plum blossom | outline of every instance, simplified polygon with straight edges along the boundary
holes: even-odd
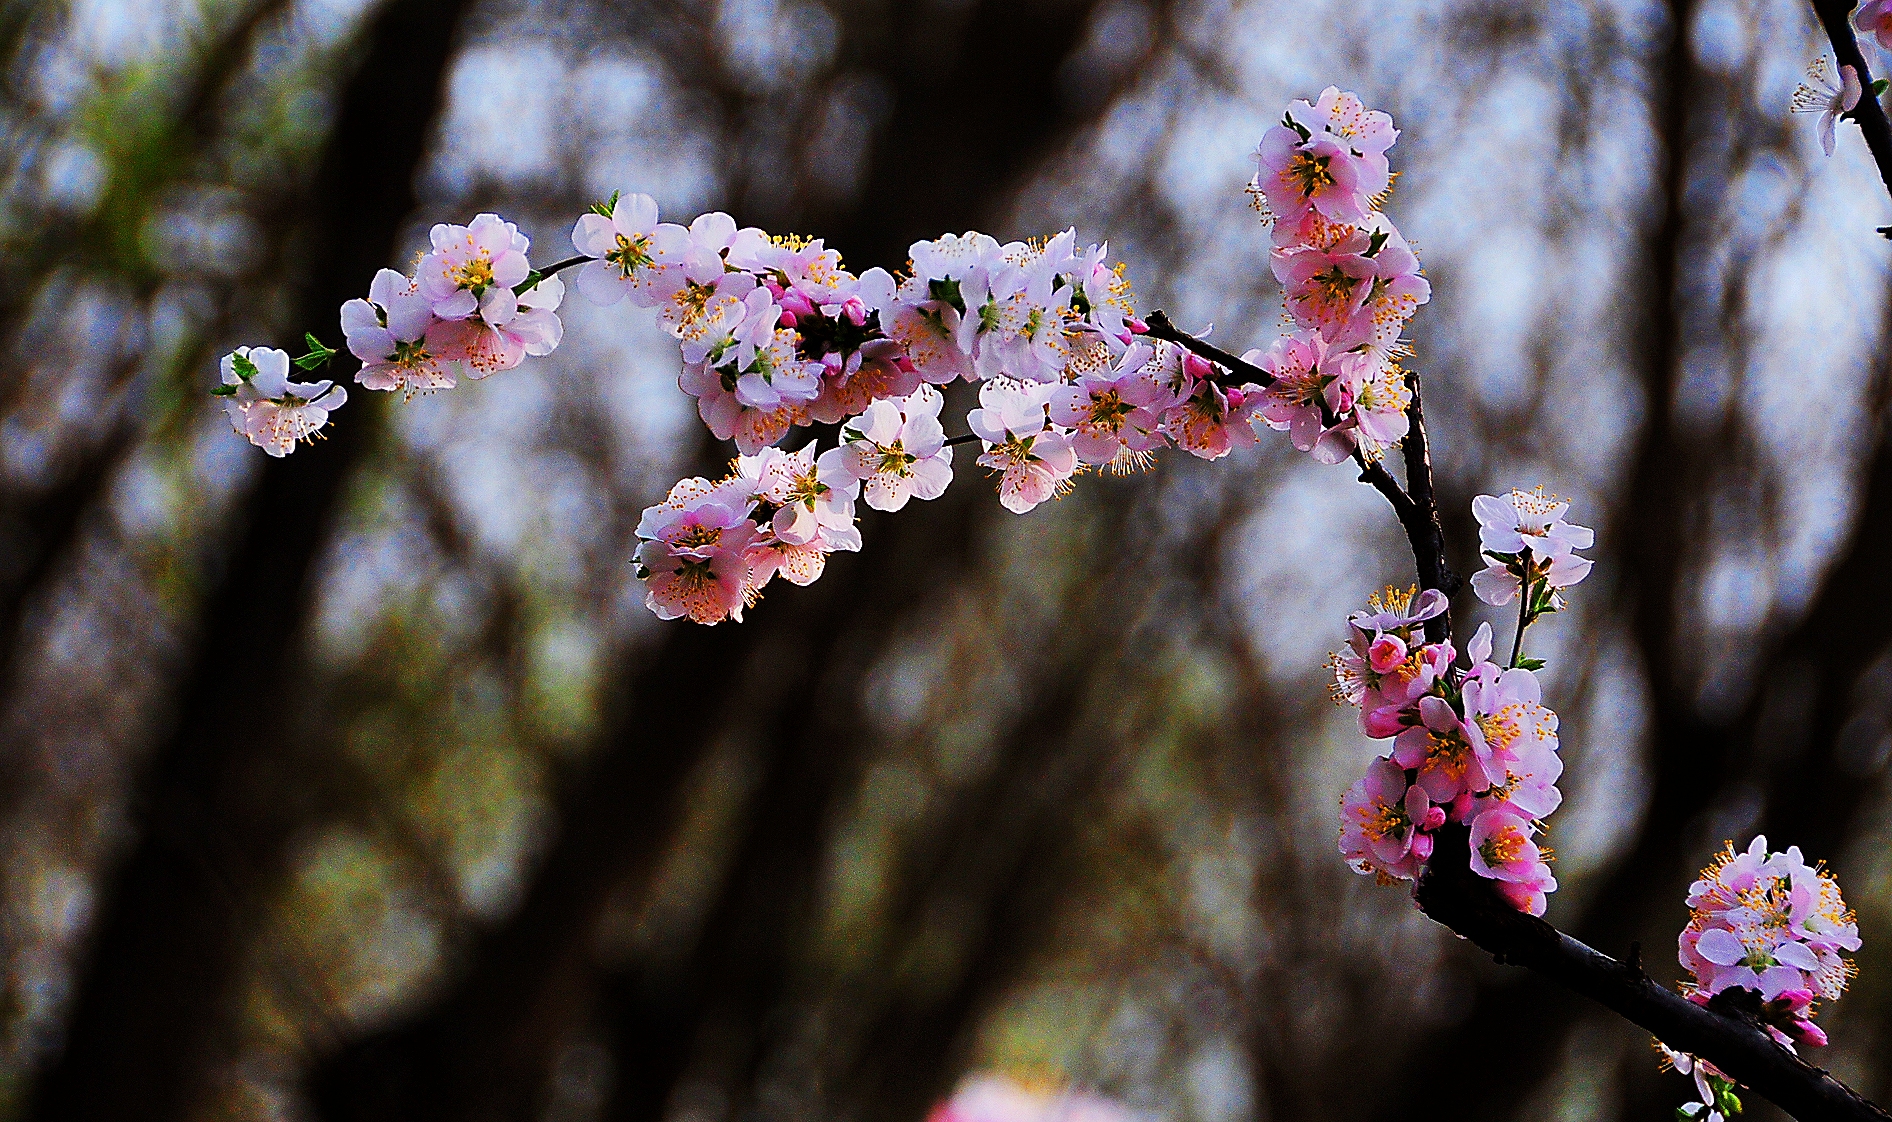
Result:
[[[511,320],[519,304],[513,288],[526,280],[531,270],[526,254],[530,242],[513,224],[492,213],[482,213],[468,225],[436,224],[429,233],[433,250],[423,257],[417,269],[418,290],[427,298],[434,314],[445,320],[464,319],[478,314],[490,327],[502,327]]]
[[[1265,400],[1265,394],[1260,386],[1253,384],[1224,389],[1213,381],[1205,379],[1198,382],[1193,395],[1164,412],[1161,431],[1180,448],[1202,459],[1214,460],[1227,455],[1233,448],[1254,444],[1257,438],[1253,425]]]
[[[1854,11],[1853,23],[1857,30],[1873,35],[1882,49],[1892,50],[1892,0],[1867,0]]]
[[[563,326],[556,312],[566,291],[562,279],[556,276],[543,279],[515,299],[513,314],[502,324],[496,326],[479,317],[439,323],[429,333],[430,346],[437,345],[443,354],[458,357],[471,377],[476,380],[520,366],[526,357],[550,354],[562,340]]]
[[[1492,786],[1493,778],[1474,748],[1465,724],[1450,702],[1438,696],[1423,696],[1417,703],[1419,722],[1399,732],[1395,740],[1393,757],[1402,768],[1416,769],[1416,781],[1436,803],[1449,804],[1463,795],[1484,792]],[[1502,782],[1504,773],[1500,770],[1496,778]]]
[[[1334,699],[1360,706],[1363,733],[1376,738],[1390,737],[1418,719],[1415,710],[1408,719],[1409,708],[1447,673],[1454,656],[1451,643],[1425,644],[1422,625],[1447,610],[1447,598],[1435,589],[1421,592],[1415,587],[1403,590],[1390,587],[1369,597],[1367,609],[1353,613],[1348,620],[1348,649],[1329,658],[1335,676]]]
[[[1433,842],[1430,833],[1446,822],[1446,811],[1432,804],[1422,786],[1408,785],[1404,770],[1390,759],[1378,758],[1369,767],[1365,776],[1357,781],[1342,800],[1342,827],[1339,842],[1341,852],[1357,872],[1378,874],[1384,879],[1415,879],[1423,863],[1431,856]]]
[[[661,300],[661,280],[677,267],[678,252],[689,245],[687,232],[680,227],[658,223],[658,207],[649,195],[634,194],[617,198],[607,213],[591,212],[580,217],[570,238],[576,252],[592,259],[577,270],[576,287],[588,300],[601,305],[614,304],[628,295],[634,305],[652,307]]]
[[[1757,836],[1744,852],[1729,844],[1690,887],[1687,900],[1692,916],[1678,939],[1678,958],[1695,980],[1685,990],[1703,1000],[1734,986],[1758,992],[1768,1028],[1783,1043],[1824,1043],[1824,1036],[1811,1022],[1813,1001],[1839,998],[1856,969],[1846,955],[1861,947],[1857,924],[1830,872],[1806,864],[1797,846],[1771,853],[1764,836]]]
[[[1045,409],[1052,387],[998,379],[981,386],[980,407],[969,412],[967,424],[981,440],[984,450],[977,462],[1000,474],[999,492],[1002,507],[1022,515],[1057,494],[1078,467],[1078,458],[1068,434],[1050,426]]]
[[[806,586],[821,576],[829,552],[859,550],[861,541],[854,515],[854,503],[860,484],[844,467],[840,449],[830,449],[817,458],[812,443],[793,453],[765,447],[758,455],[739,458],[737,475],[751,482],[756,500],[772,510],[743,554],[749,565],[747,588],[752,597],[777,573],[793,584]]]
[[[1507,806],[1496,806],[1478,815],[1470,824],[1470,868],[1479,875],[1494,881],[1499,891],[1516,909],[1540,917],[1547,908],[1547,894],[1558,887],[1549,865],[1550,850],[1537,844],[1534,838],[1536,826],[1528,817]]]
[[[740,622],[749,588],[749,563],[744,553],[759,531],[748,515],[754,504],[755,482],[739,476],[716,483],[700,477],[687,478],[673,486],[663,502],[644,510],[636,531],[640,544],[635,554],[636,575],[647,584],[645,603],[661,620],[687,617],[700,624],[714,624],[728,618]]]
[[[400,390],[407,397],[437,389],[452,388],[462,368],[463,349],[454,338],[458,331],[436,317],[416,282],[394,270],[382,269],[374,276],[367,299],[352,299],[341,306],[341,323],[350,352],[364,364],[355,379],[366,388],[376,390]]]
[[[346,389],[327,380],[307,384],[288,381],[290,356],[280,349],[241,347],[222,358],[220,395],[234,430],[271,455],[282,459],[300,442],[314,440],[333,412],[347,401]]]
[[[872,508],[888,511],[901,510],[912,497],[930,501],[943,493],[952,480],[952,448],[944,444],[944,433],[937,416],[945,400],[938,390],[924,385],[908,397],[873,402],[864,414],[845,428],[839,462],[860,485],[863,499]]]
[[[1147,344],[1139,342],[1128,349],[1117,368],[1091,371],[1080,376],[1075,383],[1059,386],[1052,393],[1049,404],[1051,421],[1072,431],[1072,447],[1082,462],[1097,466],[1110,465],[1119,470],[1133,470],[1148,463],[1153,452],[1164,444],[1158,411],[1170,404],[1167,393],[1141,373],[1154,354]]]
[[[1388,114],[1367,110],[1356,96],[1328,86],[1314,103],[1291,102],[1281,124],[1267,130],[1257,150],[1255,187],[1264,197],[1278,221],[1296,225],[1309,210],[1334,223],[1363,225],[1374,207],[1373,198],[1389,187],[1390,175],[1385,154],[1398,137]]]
[[[1560,592],[1584,580],[1593,564],[1572,551],[1591,547],[1595,538],[1592,530],[1563,520],[1570,504],[1544,492],[1541,486],[1529,492],[1514,489],[1502,497],[1483,495],[1473,498],[1473,511],[1480,524],[1480,541],[1488,567],[1473,575],[1471,583],[1480,600],[1495,606],[1507,604],[1529,585],[1543,590],[1548,611],[1562,607]]]
[[[1862,95],[1862,86],[1857,70],[1848,64],[1839,67],[1840,81],[1837,87],[1833,82],[1829,65],[1825,56],[1819,56],[1808,66],[1805,79],[1793,92],[1789,108],[1796,113],[1820,113],[1817,125],[1819,142],[1825,155],[1831,157],[1836,149],[1836,128],[1838,120],[1855,109]]]
[[[1296,448],[1311,453],[1319,463],[1336,464],[1351,455],[1355,446],[1357,422],[1349,415],[1353,408],[1353,386],[1333,368],[1341,365],[1336,354],[1332,363],[1325,341],[1316,333],[1305,331],[1280,337],[1266,350],[1250,350],[1242,359],[1266,371],[1273,379],[1260,394],[1258,417],[1272,428],[1288,431]]]

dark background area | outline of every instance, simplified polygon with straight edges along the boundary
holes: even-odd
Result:
[[[646,313],[568,303],[564,346],[518,370],[408,403],[357,390],[325,440],[277,463],[236,438],[207,393],[223,350],[322,332],[381,264],[410,264],[430,224],[497,208],[556,260],[582,207],[616,189],[653,193],[671,219],[718,207],[773,231],[825,236],[855,268],[902,265],[911,240],[976,227],[1010,239],[1076,226],[1127,260],[1141,301],[1237,350],[1266,343],[1282,322],[1262,229],[1243,198],[1254,142],[1287,102],[1335,82],[1396,115],[1394,217],[1425,260],[1435,296],[1412,325],[1455,563],[1473,566],[1472,494],[1544,483],[1598,530],[1597,568],[1569,612],[1532,631],[1567,757],[1553,922],[1670,980],[1687,881],[1723,841],[1762,831],[1836,868],[1866,938],[1855,990],[1820,1016],[1835,1044],[1818,1060],[1881,1101],[1892,1099],[1892,633],[1878,617],[1892,535],[1892,444],[1886,443],[1887,200],[1854,129],[1829,161],[1787,98],[1821,42],[1802,3],[1228,3],[1223,0],[527,0],[8,0],[0,9],[0,950],[0,1114],[7,1118],[915,1122],[968,1071],[1094,1088],[1151,1120],[1664,1119],[1689,1093],[1632,1026],[1481,956],[1339,861],[1335,805],[1374,750],[1327,697],[1323,661],[1370,590],[1411,579],[1409,553],[1376,495],[1274,440],[1211,465],[1173,454],[1148,476],[1096,479],[1024,519],[1003,512],[968,455],[944,499],[862,519],[866,545],[806,590],[777,586],[740,626],[661,625],[644,610],[628,562],[636,516],[680,475],[720,461],[676,386],[677,352]]]

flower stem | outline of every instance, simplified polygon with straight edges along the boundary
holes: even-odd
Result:
[[[1518,620],[1514,638],[1514,642],[1509,661],[1508,668],[1516,668],[1520,661],[1523,636],[1531,621],[1529,610],[1534,582],[1527,578],[1523,582],[1520,592]]]
[[[964,434],[945,438],[943,443],[947,446],[951,446],[961,444],[968,443],[978,439],[977,434],[969,432]]]

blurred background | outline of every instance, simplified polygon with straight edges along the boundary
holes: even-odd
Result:
[[[206,392],[228,347],[323,333],[378,266],[411,264],[430,224],[499,209],[556,260],[582,207],[616,189],[651,192],[671,217],[727,208],[743,223],[827,237],[855,268],[902,265],[911,240],[974,227],[1013,238],[1076,226],[1129,261],[1141,302],[1240,351],[1281,325],[1263,230],[1242,195],[1255,142],[1288,101],[1335,82],[1396,115],[1394,217],[1426,262],[1434,297],[1412,324],[1455,566],[1474,566],[1473,494],[1544,483],[1598,531],[1596,574],[1533,636],[1568,758],[1552,921],[1670,982],[1687,881],[1723,842],[1761,832],[1830,861],[1862,923],[1859,981],[1822,1019],[1834,1042],[1819,1061],[1883,1102],[1892,1094],[1892,632],[1875,615],[1892,545],[1885,306],[1892,206],[1851,126],[1829,160],[1787,99],[1820,44],[1809,6],[1789,0],[1324,3],[1211,0],[4,0],[0,5],[0,1035],[0,1118],[916,1122],[969,1071],[1101,1092],[1150,1120],[1663,1119],[1690,1094],[1634,1027],[1479,954],[1338,859],[1336,801],[1376,750],[1327,698],[1324,659],[1369,591],[1410,580],[1411,557],[1378,496],[1275,439],[1212,465],[1174,454],[1145,477],[1094,479],[1025,519],[1003,512],[967,455],[946,498],[864,518],[865,547],[807,590],[777,586],[740,627],[657,623],[628,566],[635,517],[680,475],[722,461],[675,385],[676,347],[643,312],[569,303],[565,345],[513,372],[407,403],[358,391],[324,441],[277,463],[236,438]]]

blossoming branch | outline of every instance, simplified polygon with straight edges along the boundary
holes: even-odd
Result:
[[[1755,1080],[1781,1101],[1865,1101],[1802,1064],[1761,1051],[1719,1007],[1729,993],[1752,995],[1749,1019],[1776,1051],[1825,1042],[1813,1006],[1843,990],[1860,939],[1831,876],[1804,864],[1798,850],[1729,852],[1692,887],[1680,958],[1695,979],[1682,994],[1648,994],[1645,979],[1537,922],[1557,885],[1543,823],[1560,806],[1559,716],[1549,708],[1524,636],[1589,574],[1593,532],[1566,519],[1570,505],[1539,488],[1474,499],[1483,562],[1470,587],[1489,606],[1515,609],[1508,656],[1499,662],[1491,624],[1455,646],[1447,599],[1458,584],[1447,568],[1406,325],[1432,294],[1414,249],[1383,210],[1393,181],[1387,155],[1399,135],[1389,116],[1330,86],[1314,102],[1294,101],[1260,140],[1249,195],[1273,230],[1269,258],[1292,328],[1240,357],[1176,328],[1161,312],[1140,319],[1123,265],[1070,229],[1044,240],[1005,243],[973,231],[914,243],[904,270],[851,272],[823,241],[744,228],[722,212],[666,224],[648,195],[617,196],[578,219],[570,238],[578,255],[535,270],[525,234],[495,214],[437,227],[412,276],[385,269],[340,315],[359,386],[411,397],[512,369],[559,346],[566,270],[586,300],[649,309],[680,345],[680,384],[711,433],[738,450],[724,479],[684,478],[640,517],[634,563],[652,612],[705,624],[739,620],[776,576],[800,586],[820,578],[830,553],[861,548],[856,503],[887,511],[939,497],[954,480],[954,447],[974,441],[1005,509],[1022,514],[1067,491],[1084,472],[1145,470],[1169,447],[1212,461],[1277,431],[1321,464],[1352,463],[1392,504],[1413,545],[1422,584],[1377,595],[1349,618],[1346,649],[1332,658],[1335,699],[1356,706],[1363,736],[1388,744],[1341,800],[1340,851],[1353,868],[1386,884],[1406,882],[1427,914],[1610,1004],[1653,1029],[1713,1045],[1662,1051],[1703,1093],[1683,1118],[1733,1113],[1740,1079]],[[289,382],[291,365],[314,371],[336,354],[310,335],[307,355],[245,347],[224,358],[219,392],[235,429],[275,457],[318,435],[348,395],[331,381]],[[1791,108],[1822,113],[1818,136],[1830,154],[1838,120],[1854,113],[1863,94],[1858,66],[1844,66],[1837,86],[1820,65]],[[947,435],[944,386],[976,382],[978,402]],[[1888,6],[1870,3],[1859,15],[1884,39],[1892,30]],[[816,423],[836,434],[829,443],[791,437]],[[1405,463],[1403,485],[1385,466],[1395,451]]]

